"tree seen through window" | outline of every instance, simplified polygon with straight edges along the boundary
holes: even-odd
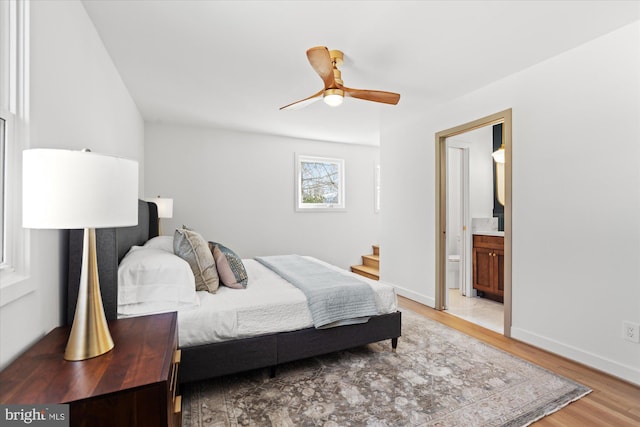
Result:
[[[324,211],[345,212],[345,188],[344,159],[312,156],[296,154],[295,174],[296,178],[295,189],[295,209],[299,212],[317,212]]]
[[[302,162],[301,167],[301,177],[302,199],[303,203],[324,204],[334,204],[339,203],[339,169],[338,165],[334,163],[318,162]]]

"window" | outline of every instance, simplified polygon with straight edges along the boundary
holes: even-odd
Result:
[[[345,211],[344,159],[336,159],[303,155],[296,155],[296,211]]]
[[[27,137],[28,107],[28,31],[28,0],[16,0],[14,1],[0,1],[0,226],[0,237],[1,241],[0,258],[0,307],[33,290],[33,284],[26,281],[28,260],[27,251],[27,232],[21,226],[21,176],[22,152],[28,145]]]

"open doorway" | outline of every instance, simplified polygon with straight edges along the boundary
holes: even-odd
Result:
[[[497,164],[491,154],[500,147],[502,142],[502,123],[479,128],[446,139],[447,159],[446,190],[446,248],[447,260],[446,277],[445,310],[451,314],[502,334],[504,330],[503,317],[502,289],[498,289],[502,275],[502,265],[497,265],[498,284],[495,295],[478,288],[478,282],[490,284],[487,267],[493,263],[493,251],[485,252],[474,250],[474,241],[479,242],[477,236],[487,239],[493,239],[493,243],[502,248],[504,230],[502,222],[503,205],[497,202],[498,176],[495,172]]]
[[[469,212],[469,178],[457,169],[468,169],[468,163],[465,167],[465,140],[471,140],[473,135],[481,134],[484,130],[490,132],[492,126],[502,124],[502,142],[504,146],[504,162],[501,166],[501,179],[504,179],[504,192],[501,197],[504,208],[504,250],[491,250],[490,254],[503,272],[500,285],[500,297],[503,301],[503,334],[510,337],[511,321],[511,134],[512,126],[510,109],[452,128],[436,133],[436,231],[439,237],[436,241],[436,309],[442,310],[447,307],[450,288],[453,287],[451,277],[458,277],[459,290],[454,290],[455,295],[473,296],[477,290],[471,283],[479,284],[473,278],[472,271],[476,265],[471,262],[471,249],[472,233]],[[447,192],[447,183],[451,191],[453,185],[459,185],[458,190]],[[469,155],[467,151],[466,160],[469,163]],[[456,267],[454,258],[459,259]],[[447,213],[455,214],[448,218]]]

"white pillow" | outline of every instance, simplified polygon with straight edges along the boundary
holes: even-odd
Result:
[[[145,243],[143,247],[146,248],[161,249],[170,253],[174,253],[173,246],[173,236],[158,236],[149,240]]]
[[[194,275],[188,263],[179,257],[162,249],[139,247],[132,247],[120,263],[118,271],[118,314],[125,315],[147,314],[157,312],[176,311],[180,309],[191,308],[199,305],[199,299],[196,293]]]

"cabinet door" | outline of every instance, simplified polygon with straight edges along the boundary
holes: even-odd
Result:
[[[493,292],[492,281],[493,259],[492,254],[494,250],[486,248],[477,247],[473,249],[473,274],[474,288],[480,291],[489,292]]]
[[[493,255],[491,256],[492,260],[491,283],[492,288],[491,292],[502,297],[504,294],[504,250],[492,250]]]

